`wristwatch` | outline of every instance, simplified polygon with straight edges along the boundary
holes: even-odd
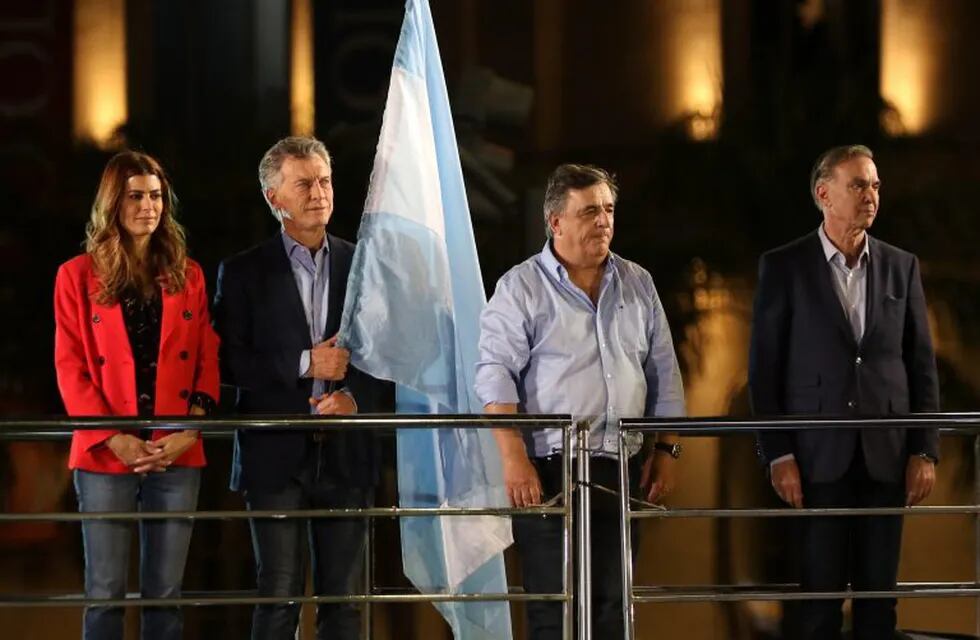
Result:
[[[675,459],[679,458],[682,452],[682,446],[678,443],[655,442],[653,446],[654,450],[663,451]]]
[[[934,464],[938,464],[938,460],[929,454],[924,452],[919,452],[921,453],[914,454],[918,457]]]

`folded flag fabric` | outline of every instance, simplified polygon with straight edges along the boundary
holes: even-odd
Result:
[[[398,413],[462,414],[482,412],[473,387],[481,311],[486,302],[442,67],[427,0],[409,0],[394,60],[385,113],[350,276],[340,332],[340,343],[351,351],[351,365],[375,377],[395,382]],[[402,429],[397,434],[400,505],[408,507],[508,507],[497,448],[489,431],[473,429]],[[443,516],[401,519],[402,553],[405,575],[423,592],[458,593],[504,593],[507,589],[502,552],[512,541],[510,518],[492,516]],[[508,602],[437,603],[458,640],[511,639],[511,627]]]

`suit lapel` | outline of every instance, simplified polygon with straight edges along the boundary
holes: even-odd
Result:
[[[878,242],[869,236],[867,236],[869,244],[869,253],[870,263],[868,273],[866,300],[865,328],[862,342],[871,334],[875,326],[882,297],[884,270],[883,259]]]
[[[818,304],[822,311],[838,328],[849,343],[856,345],[856,340],[837,293],[832,280],[831,268],[823,251],[819,236],[815,231],[812,235],[811,250],[813,257],[807,260],[806,264],[811,265],[810,270]]]
[[[337,333],[343,311],[349,268],[347,259],[338,243],[328,234],[326,238],[329,248],[330,269],[328,287],[328,308],[323,339],[328,339]]]
[[[87,321],[98,326],[95,330],[96,340],[100,351],[100,355],[111,361],[117,362],[122,361],[133,362],[133,356],[121,308],[121,304],[117,302],[111,305],[101,305],[91,298],[90,316]],[[91,296],[100,289],[100,285],[93,271],[88,273],[86,295]]]
[[[280,234],[277,234],[266,243],[263,265],[266,269],[265,280],[269,304],[280,310],[285,323],[295,333],[303,337],[303,341],[307,348],[311,348],[310,332],[307,317],[291,266]]]

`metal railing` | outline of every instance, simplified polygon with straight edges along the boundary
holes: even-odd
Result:
[[[589,432],[575,424],[569,416],[553,415],[476,416],[472,415],[364,415],[339,417],[250,415],[200,418],[152,419],[110,417],[42,419],[5,419],[0,425],[0,440],[63,440],[75,430],[102,429],[159,429],[168,430],[197,429],[207,437],[225,437],[237,430],[274,429],[312,430],[349,428],[383,430],[402,429],[488,429],[506,427],[521,429],[554,428],[562,429],[562,505],[519,508],[461,508],[379,507],[354,509],[250,510],[143,512],[102,512],[0,513],[0,525],[16,522],[79,522],[87,520],[234,520],[258,518],[386,518],[451,516],[560,516],[562,520],[563,558],[563,588],[561,593],[522,593],[510,588],[504,593],[377,593],[372,578],[372,553],[369,541],[365,566],[365,593],[340,596],[320,596],[260,597],[251,592],[188,592],[179,598],[143,598],[131,595],[120,599],[91,599],[71,594],[40,596],[0,596],[0,607],[74,607],[95,606],[132,607],[257,605],[291,603],[361,603],[365,609],[365,627],[370,638],[370,606],[375,603],[409,603],[553,601],[563,603],[563,638],[573,638],[575,592],[586,595],[578,598],[578,620],[590,621],[588,543],[578,545],[578,557],[573,559],[572,456],[577,449],[587,450]],[[587,484],[577,488],[580,513],[588,513],[589,493]],[[587,542],[589,534],[588,518],[579,518],[578,534]],[[579,456],[579,477],[588,479],[588,456]],[[589,624],[579,624],[579,639],[587,640]]]
[[[855,419],[820,417],[805,417],[762,419],[716,418],[624,419],[620,421],[619,457],[621,550],[623,566],[623,609],[626,640],[634,640],[635,603],[773,601],[862,598],[934,598],[977,597],[977,632],[980,636],[980,472],[974,478],[974,499],[972,505],[954,505],[866,508],[681,508],[677,509],[647,508],[634,511],[629,491],[630,483],[627,450],[627,435],[631,432],[673,432],[683,436],[722,436],[754,434],[761,431],[778,431],[939,427],[941,434],[974,435],[975,470],[980,470],[980,413],[951,413],[947,414],[918,414],[900,417]],[[879,515],[965,515],[975,515],[975,533],[974,556],[975,578],[973,583],[913,582],[899,583],[894,590],[826,592],[803,592],[794,584],[722,585],[704,585],[677,587],[635,586],[633,576],[631,522],[638,519],[689,518],[750,518]]]

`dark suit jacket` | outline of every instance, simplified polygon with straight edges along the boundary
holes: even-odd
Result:
[[[766,254],[760,260],[750,351],[749,382],[753,413],[766,416],[799,415],[880,416],[939,411],[938,381],[917,257],[870,236],[865,333],[860,343],[855,339],[837,295],[818,234],[814,232]],[[938,434],[936,429],[891,429],[778,432],[760,432],[759,441],[762,457],[767,463],[787,453],[795,454],[805,482],[833,482],[848,470],[859,442],[862,446],[870,476],[882,482],[903,482],[908,456],[922,452],[938,458]]]
[[[309,414],[312,379],[298,377],[301,352],[312,347],[307,319],[280,233],[261,244],[224,261],[219,268],[214,312],[215,326],[221,338],[220,357],[223,384],[233,385],[237,391],[237,410],[244,414]],[[309,431],[237,431],[231,488],[280,490],[300,467],[313,445]],[[321,467],[339,483],[369,486],[377,480],[379,461],[375,438],[368,432],[347,430],[330,433],[331,440],[323,445],[325,457]],[[327,317],[324,340],[336,334],[340,325],[354,245],[328,234],[330,267]],[[355,398],[360,413],[393,411],[393,388],[349,367],[346,379],[337,386],[346,386]]]

